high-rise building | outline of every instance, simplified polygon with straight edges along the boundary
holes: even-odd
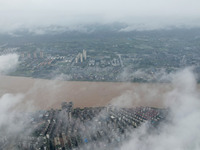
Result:
[[[80,58],[80,54],[79,52],[75,59],[75,62],[78,63]]]
[[[43,52],[40,52],[40,58],[41,58],[45,57],[43,56]]]
[[[37,58],[37,54],[38,53],[34,52],[34,58]]]
[[[78,55],[75,59],[75,63],[78,63]]]
[[[87,58],[87,54],[86,50],[83,50],[83,57],[85,61]]]
[[[83,50],[83,53],[78,53],[78,54],[75,59],[75,63],[78,63],[80,60],[81,64],[84,60],[86,60],[87,55],[85,50]]]
[[[83,61],[83,55],[84,54],[80,53],[80,58],[81,64]]]

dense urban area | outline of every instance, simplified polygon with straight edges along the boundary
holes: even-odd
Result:
[[[0,150],[200,150],[200,0],[0,0]]]
[[[0,54],[15,53],[19,54],[20,63],[16,71],[11,73],[9,75],[51,79],[55,78],[59,75],[62,75],[62,80],[93,81],[121,81],[144,82],[153,82],[157,81],[164,82],[168,80],[162,77],[165,73],[169,73],[188,66],[193,66],[196,73],[200,76],[200,29],[177,29],[165,30],[143,31],[135,31],[127,32],[119,31],[118,27],[112,27],[112,31],[108,26],[104,26],[97,30],[84,32],[74,31],[66,31],[62,33],[46,34],[37,34],[26,31],[15,33],[17,35],[8,35],[0,36]]]
[[[124,141],[128,141],[130,137],[130,133],[134,131],[138,127],[145,123],[150,131],[156,129],[160,122],[165,120],[169,110],[165,109],[161,109],[148,107],[124,108],[114,106],[110,105],[106,107],[99,107],[73,108],[73,102],[62,102],[62,108],[58,110],[53,109],[44,111],[38,111],[34,113],[29,113],[23,117],[27,125],[16,137],[12,135],[11,138],[7,133],[5,137],[3,132],[1,128],[0,143],[0,149],[33,150],[37,149],[44,150],[50,150],[91,149],[98,149],[107,150],[115,148],[120,146]]]

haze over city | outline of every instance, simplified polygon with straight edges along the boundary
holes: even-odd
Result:
[[[146,0],[100,0],[50,0],[0,0],[0,150],[61,150],[116,150],[163,150],[167,149],[178,150],[200,150],[200,94],[200,8],[200,1],[196,0]]]
[[[22,28],[27,28],[32,31],[35,30],[39,33],[44,33],[35,29],[35,28],[40,27],[47,27],[52,25],[61,26],[67,27],[72,30],[81,30],[85,25],[98,23],[101,24],[107,24],[115,22],[126,23],[128,26],[121,31],[142,30],[162,29],[166,28],[177,27],[183,28],[182,27],[190,28],[195,27],[200,27],[199,17],[200,11],[198,6],[200,5],[198,0],[167,0],[169,1],[161,0],[152,0],[148,1],[142,0],[120,0],[116,1],[112,0],[107,1],[79,0],[61,0],[57,1],[37,0],[33,1],[29,0],[28,1],[24,0],[9,0],[5,1],[1,0],[1,7],[0,5],[1,17],[1,32],[10,32]],[[56,30],[56,28],[52,28],[52,30]]]

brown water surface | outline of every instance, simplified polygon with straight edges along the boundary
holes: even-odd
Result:
[[[22,77],[0,76],[0,97],[6,93],[16,94],[20,93],[24,94],[23,100],[19,105],[23,107],[32,107],[38,109],[59,108],[63,101],[72,101],[75,107],[87,107],[104,106],[110,103],[117,105],[128,107],[141,106],[164,107],[164,102],[166,94],[173,89],[172,85],[168,84],[144,83],[126,83],[102,82],[87,82],[67,81],[47,80],[41,79],[37,79]]]

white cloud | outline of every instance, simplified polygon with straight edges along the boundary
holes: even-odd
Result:
[[[123,22],[127,23],[132,26],[125,30],[136,29],[151,29],[162,28],[168,26],[183,26],[183,25],[192,27],[196,26],[200,26],[199,16],[200,14],[200,10],[199,8],[200,4],[199,0],[147,0],[149,1],[143,0],[100,0],[49,0],[1,0],[0,11],[0,23],[1,30],[7,31],[13,29],[21,27],[45,26],[50,25],[60,25],[73,26],[77,24],[104,23]]]
[[[12,134],[13,135],[18,133],[22,131],[24,126],[25,117],[17,112],[16,109],[18,104],[21,103],[24,97],[24,95],[19,93],[17,94],[6,93],[1,97],[0,98],[0,126],[1,136]],[[19,56],[16,54],[7,54],[5,55],[1,55],[0,58],[0,75],[4,75],[10,72],[15,70],[18,64],[18,60]],[[20,120],[16,121],[16,118]]]
[[[17,68],[19,56],[16,54],[7,54],[5,55],[1,55],[0,58],[0,75],[9,73],[10,72]]]
[[[173,86],[174,86],[173,90],[166,94],[166,107],[170,107],[169,122],[164,122],[158,130],[158,132],[148,132],[146,125],[142,126],[132,133],[131,140],[125,143],[121,148],[121,150],[133,150],[137,149],[144,150],[148,149],[151,150],[161,150],[159,149],[166,150],[170,149],[173,150],[200,150],[200,132],[199,128],[200,124],[200,120],[197,118],[200,118],[200,96],[196,87],[195,75],[191,71],[191,69],[186,69],[179,72],[174,75]]]

